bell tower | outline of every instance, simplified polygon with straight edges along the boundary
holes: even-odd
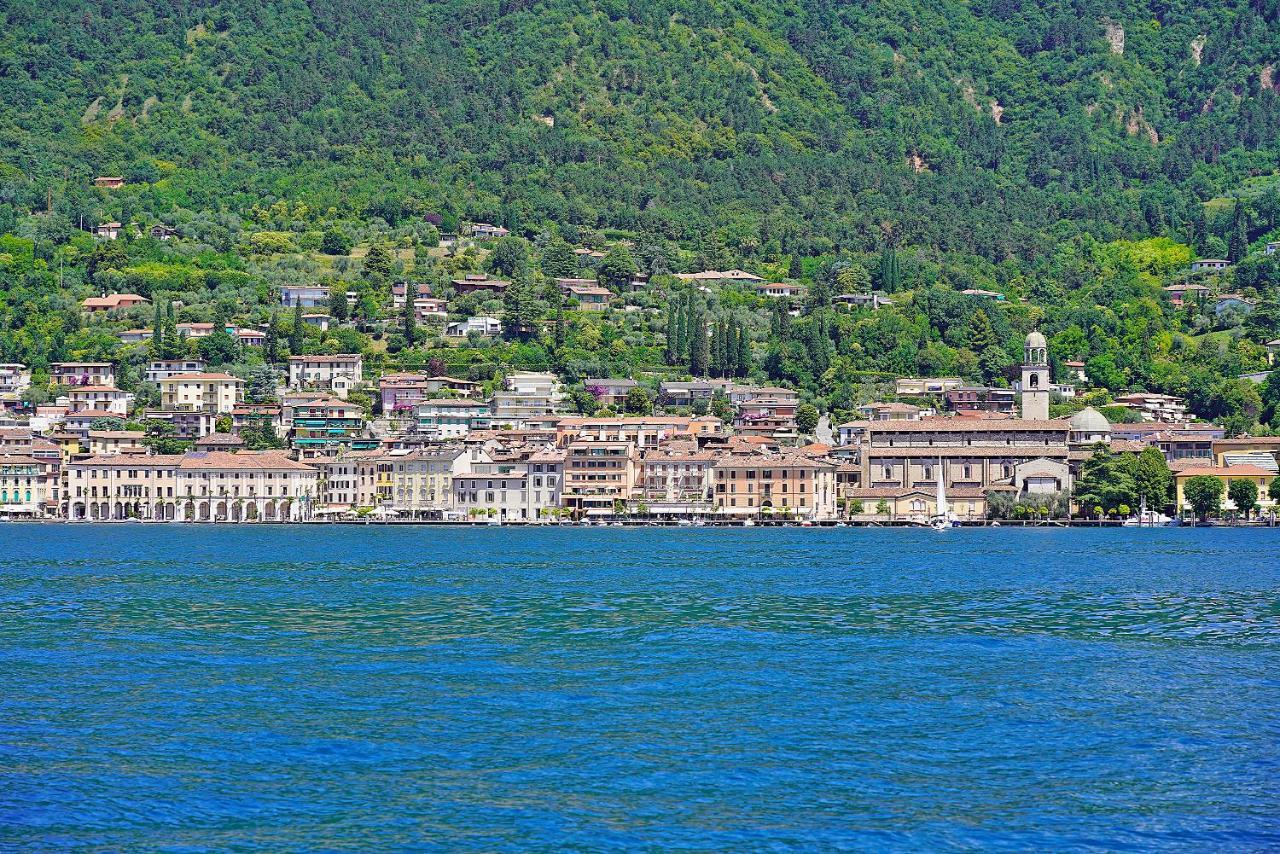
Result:
[[[1021,369],[1022,418],[1030,420],[1047,420],[1049,416],[1050,388],[1051,380],[1047,354],[1047,342],[1044,336],[1037,331],[1032,331],[1026,338],[1024,363]]]

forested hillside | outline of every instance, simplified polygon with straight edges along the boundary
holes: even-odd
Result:
[[[1201,417],[1233,418],[1236,430],[1278,417],[1280,382],[1262,393],[1237,376],[1266,367],[1264,343],[1280,334],[1280,266],[1262,248],[1280,235],[1280,107],[1274,87],[1280,52],[1280,2],[921,0],[844,4],[820,0],[450,0],[6,2],[0,5],[0,236],[0,330],[0,358],[39,365],[56,358],[108,357],[138,367],[148,348],[122,344],[117,334],[152,317],[82,318],[75,304],[90,294],[124,290],[182,302],[178,321],[225,321],[273,329],[280,354],[360,348],[375,367],[426,365],[552,364],[572,378],[662,366],[698,374],[713,368],[791,384],[836,413],[885,390],[885,377],[952,372],[978,383],[1003,384],[1027,329],[1045,330],[1056,361],[1084,360],[1100,394],[1138,388],[1185,395]],[[451,318],[500,313],[506,328],[501,341],[445,343],[430,329],[401,328],[389,305],[392,281],[422,281],[448,300]],[[746,288],[688,288],[665,274],[735,267],[809,288],[798,318]],[[353,295],[351,321],[321,333],[278,311],[280,284],[330,284],[336,319]],[[1233,268],[1208,278],[1208,294],[1243,293],[1226,308],[1169,298],[1195,256],[1227,257]],[[595,277],[615,293],[614,310],[596,316],[561,304],[551,277]],[[516,281],[504,300],[454,294],[450,278],[480,268]],[[732,364],[711,364],[687,338],[703,326],[747,348]],[[476,221],[509,227],[506,241],[443,249],[438,238]],[[893,306],[834,313],[831,296],[873,289],[893,295]],[[220,339],[210,361],[248,370],[264,359]],[[623,297],[631,265],[653,276],[650,292]],[[106,246],[89,232],[105,221],[122,222],[124,240]],[[173,242],[144,236],[154,224],[173,227]],[[96,176],[123,176],[122,188],[94,187]],[[581,266],[571,247],[599,250]]]
[[[1188,229],[1198,201],[1233,190],[1245,175],[1273,169],[1280,124],[1271,68],[1280,55],[1276,2],[1017,2],[1006,0],[840,4],[817,0],[548,2],[302,2],[59,2],[7,2],[0,31],[0,157],[5,162],[0,201],[22,208],[42,206],[51,188],[72,215],[95,205],[74,188],[100,173],[158,182],[144,205],[233,210],[273,195],[303,201],[315,210],[356,205],[391,222],[430,209],[532,230],[551,220],[593,227],[652,228],[676,240],[719,240],[749,256],[875,247],[886,227],[903,243],[976,254],[993,262],[1042,254],[1071,231],[1107,237]]]

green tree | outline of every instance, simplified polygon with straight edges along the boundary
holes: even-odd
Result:
[[[488,258],[488,269],[495,274],[502,276],[513,277],[519,274],[526,274],[529,266],[528,247],[523,239],[509,235],[498,240],[493,252]]]
[[[626,394],[624,406],[626,413],[630,415],[650,415],[653,411],[653,398],[647,389],[642,386],[633,386]]]
[[[707,326],[703,313],[700,309],[690,320],[691,328],[689,360],[691,374],[697,377],[707,376],[709,368],[710,353]]]
[[[572,278],[577,275],[578,265],[577,257],[570,245],[561,238],[557,236],[550,241],[544,250],[541,260],[541,269],[544,275],[550,278]]]
[[[624,246],[619,245],[610,248],[605,257],[600,263],[597,273],[601,285],[615,292],[623,292],[637,271],[635,262],[628,249]]]
[[[406,296],[402,312],[402,331],[408,346],[413,347],[417,339],[417,325],[416,310],[411,293],[412,285],[406,285]]]
[[[1234,263],[1243,259],[1248,253],[1248,218],[1243,200],[1238,195],[1235,201],[1228,241],[1227,259]]]
[[[1197,518],[1202,521],[1206,520],[1210,515],[1217,515],[1221,509],[1221,504],[1224,488],[1222,481],[1216,477],[1204,475],[1199,475],[1189,478],[1184,486],[1184,498]]]
[[[291,355],[300,355],[303,353],[304,341],[304,322],[302,318],[302,309],[300,300],[295,300],[292,320],[292,324],[289,334],[288,342]]]
[[[265,333],[264,346],[264,359],[269,364],[276,364],[281,361],[280,342],[280,334],[278,318],[278,311],[272,310]]]
[[[330,255],[349,255],[353,245],[350,236],[343,230],[336,228],[331,228],[324,231],[321,243],[321,252]]]
[[[328,302],[330,315],[334,321],[341,322],[347,319],[349,313],[348,292],[346,284],[338,282],[330,286]],[[406,285],[406,300],[410,301],[408,294],[409,285]]]
[[[896,249],[890,242],[886,242],[882,250],[877,272],[877,278],[880,289],[888,293],[896,292],[901,286],[901,274]]]
[[[817,427],[820,417],[818,410],[813,404],[805,402],[799,405],[796,410],[795,414],[795,418],[797,429],[801,435],[812,435]]]
[[[1231,480],[1227,493],[1228,498],[1235,504],[1237,511],[1243,515],[1246,520],[1250,518],[1253,512],[1257,507],[1259,492],[1257,484],[1249,478],[1236,478]]]
[[[1268,496],[1273,502],[1280,503],[1280,476],[1273,478],[1268,487]]]
[[[155,358],[162,358],[164,350],[164,314],[162,301],[157,297],[154,303],[154,309],[152,335],[151,342],[151,352]]]
[[[382,242],[375,242],[370,246],[364,261],[364,270],[370,277],[376,281],[384,280],[391,274],[395,257],[390,247]]]
[[[1170,503],[1173,484],[1173,475],[1162,452],[1156,446],[1148,446],[1139,453],[1134,473],[1135,487],[1140,499],[1144,497],[1150,506],[1159,509]]]
[[[198,339],[197,350],[209,365],[217,366],[233,363],[239,358],[239,342],[223,328],[218,328],[211,334]]]

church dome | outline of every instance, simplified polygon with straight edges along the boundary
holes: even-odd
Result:
[[[1111,432],[1111,425],[1104,415],[1092,407],[1087,407],[1072,416],[1069,421],[1072,432],[1093,435]]]
[[[1028,349],[1037,348],[1047,348],[1047,342],[1045,337],[1038,331],[1032,331],[1027,336],[1025,345]]]

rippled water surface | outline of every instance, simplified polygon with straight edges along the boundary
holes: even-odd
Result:
[[[1280,531],[893,530],[518,529],[37,526],[0,526],[0,848],[123,850],[712,849],[1259,850],[1280,848]]]

